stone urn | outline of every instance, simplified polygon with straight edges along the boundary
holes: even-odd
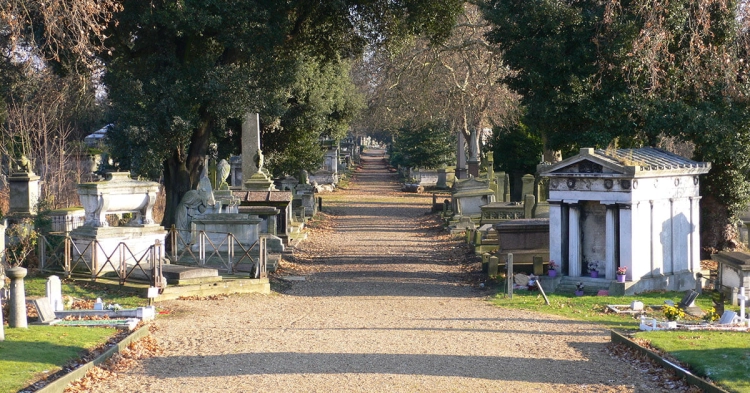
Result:
[[[5,271],[6,276],[11,279],[10,290],[10,303],[9,318],[8,322],[10,327],[17,328],[27,328],[27,320],[24,283],[23,279],[27,274],[27,269],[20,267],[13,267]]]

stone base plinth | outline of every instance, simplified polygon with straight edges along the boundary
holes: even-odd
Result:
[[[244,248],[249,247],[259,239],[259,225],[264,220],[247,214],[237,213],[226,213],[224,214],[211,214],[198,218],[192,220],[192,247],[194,251],[198,251],[199,247],[199,231],[203,231],[217,249],[222,252],[228,251],[231,242],[227,239],[230,232]],[[215,248],[206,242],[206,253],[210,254]],[[236,243],[233,247],[239,247]]]
[[[117,227],[100,227],[82,226],[70,232],[70,236],[75,246],[72,251],[72,263],[78,269],[85,267],[84,260],[90,268],[92,275],[100,276],[104,273],[117,270],[124,264],[133,265],[139,262],[143,263],[150,262],[150,257],[144,254],[148,253],[150,247],[159,242],[158,253],[162,258],[166,256],[164,247],[167,231],[159,225],[153,225]]]

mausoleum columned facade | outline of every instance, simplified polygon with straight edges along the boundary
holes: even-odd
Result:
[[[699,201],[699,176],[710,171],[710,163],[696,162],[656,148],[596,150],[592,148],[582,148],[579,154],[552,165],[540,167],[540,175],[549,178],[550,259],[560,263],[564,274],[574,277],[587,274],[588,262],[598,261],[600,277],[613,280],[618,267],[627,267],[627,293],[635,293],[653,289],[684,290],[695,287],[695,273],[700,270]]]

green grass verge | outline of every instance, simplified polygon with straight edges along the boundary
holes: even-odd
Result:
[[[108,304],[118,304],[125,308],[131,308],[142,307],[148,305],[148,300],[138,296],[124,288],[118,288],[110,285],[106,285],[86,280],[74,280],[61,278],[62,295],[79,299],[94,300],[101,297],[103,303]],[[27,277],[24,281],[26,297],[42,297],[46,295],[46,286],[47,276],[36,275],[36,276]]]
[[[680,292],[659,292],[640,294],[636,296],[624,296],[620,297],[606,296],[575,296],[571,294],[548,294],[550,306],[546,305],[541,294],[536,291],[515,291],[512,300],[504,294],[498,294],[492,301],[495,305],[504,307],[535,311],[601,324],[611,329],[630,330],[638,330],[640,320],[628,314],[618,314],[607,311],[607,305],[628,305],[635,300],[643,302],[645,306],[653,305],[658,306],[662,305],[666,299],[678,303],[684,295]],[[707,311],[713,304],[710,296],[705,294],[698,297],[695,304]],[[655,312],[657,318],[663,319],[661,312]]]
[[[696,375],[707,377],[728,390],[736,392],[750,392],[750,333],[740,332],[696,331],[673,331],[641,332],[639,328],[640,320],[630,315],[605,312],[607,305],[627,305],[636,300],[642,301],[645,305],[662,305],[666,299],[678,303],[683,296],[682,292],[658,292],[619,297],[597,296],[577,296],[565,294],[549,294],[550,306],[546,305],[540,292],[516,291],[512,299],[503,294],[496,295],[491,301],[495,305],[503,307],[533,311],[561,316],[602,325],[608,328],[631,333],[636,337],[647,340],[652,346],[668,353],[676,359],[686,364]],[[708,312],[713,306],[710,293],[704,293],[697,298],[696,305]],[[653,310],[648,314],[661,320],[665,319],[661,311]]]
[[[118,332],[115,328],[46,326],[31,324],[28,329],[5,328],[5,341],[0,341],[0,392],[15,392],[27,386],[32,382],[58,371],[69,362],[80,359],[84,353],[105,343]],[[127,289],[84,280],[61,279],[63,296],[70,296],[76,299],[93,300],[100,297],[105,304],[118,304],[125,308],[134,308],[148,305],[148,300],[137,296]],[[47,275],[33,275],[24,279],[26,296],[31,298],[46,296]]]
[[[31,325],[28,329],[10,328],[5,328],[5,341],[0,341],[0,392],[16,392],[41,378],[59,371],[64,366],[72,361],[80,359],[84,353],[105,343],[109,338],[117,333],[117,329],[109,328],[64,327]]]
[[[636,333],[635,337],[649,341],[653,347],[668,353],[681,362],[688,365],[695,374],[707,377],[728,390],[736,392],[750,392],[750,334],[746,332],[702,331],[654,331]]]

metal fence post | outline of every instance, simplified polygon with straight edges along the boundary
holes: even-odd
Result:
[[[258,278],[265,278],[267,275],[267,251],[266,238],[261,236],[260,241],[260,250],[258,272]]]
[[[230,274],[234,274],[234,250],[235,238],[233,234],[231,233],[227,233],[228,251],[227,259],[228,261],[228,273]]]
[[[64,270],[66,274],[66,278],[70,278],[71,274],[71,267],[70,265],[72,256],[71,250],[72,246],[71,244],[72,240],[69,236],[65,236],[64,243],[64,260],[63,262],[64,266]]]
[[[512,300],[513,294],[513,255],[512,253],[508,253],[507,258],[506,269],[507,267],[507,280],[506,278],[507,284],[508,295]]]

